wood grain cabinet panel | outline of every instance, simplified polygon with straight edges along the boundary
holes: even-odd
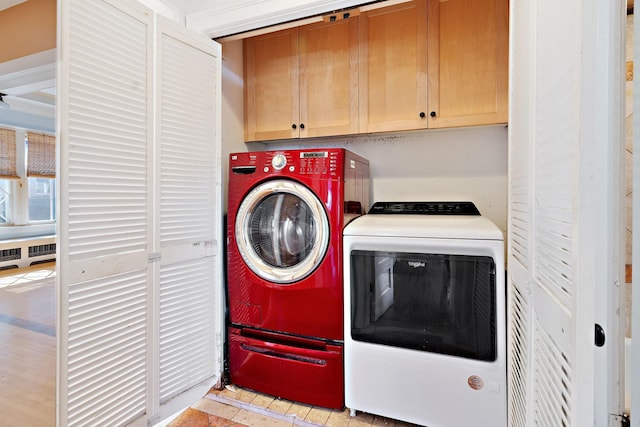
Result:
[[[298,62],[298,29],[294,28],[247,39],[244,44],[245,78],[245,141],[254,141],[293,138],[298,137],[298,130],[292,128],[292,124],[297,124],[299,120],[299,106],[298,97],[299,85]]]
[[[332,135],[353,134],[358,132],[357,62],[357,17],[328,23],[322,22],[245,40],[245,103],[246,141],[255,141],[326,136]]]
[[[300,137],[310,137],[351,134],[358,133],[358,33],[358,17],[331,23],[317,23],[300,28],[300,120],[305,126],[300,131]]]
[[[348,19],[312,24],[245,39],[245,136],[247,142],[366,133],[507,123],[508,103],[508,0],[414,0],[390,6],[370,9]]]
[[[403,3],[395,6],[371,10],[360,15],[359,98],[360,132],[365,133],[371,132],[394,131],[426,128],[428,123],[425,117],[427,109],[427,23],[426,0]]]
[[[437,128],[502,123],[507,123],[508,103],[508,0],[428,0],[428,39],[429,111],[429,128]]]

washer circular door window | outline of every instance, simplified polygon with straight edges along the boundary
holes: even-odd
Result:
[[[250,269],[260,277],[275,283],[286,284],[301,280],[315,270],[324,257],[329,241],[329,231],[328,218],[321,202],[306,186],[291,180],[271,180],[263,183],[254,188],[243,200],[238,209],[235,226],[235,236],[240,254]]]

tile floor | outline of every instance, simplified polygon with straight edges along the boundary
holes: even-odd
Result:
[[[315,407],[282,399],[234,386],[229,386],[221,390],[212,389],[206,396],[193,404],[170,423],[167,427],[236,427],[243,426],[260,427],[264,426],[285,427],[299,426],[304,427],[318,426],[337,427],[358,427],[373,426],[406,427],[416,425],[366,413],[358,412],[356,417],[351,417],[347,409],[341,411]]]

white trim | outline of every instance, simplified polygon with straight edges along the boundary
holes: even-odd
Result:
[[[217,38],[217,41],[222,42],[229,42],[257,36],[264,34],[301,26],[307,25],[323,21],[323,17],[319,15],[309,17],[273,25],[267,27],[261,26],[254,30],[247,31],[240,33],[234,33],[230,36]],[[410,0],[387,0],[384,1],[366,5],[358,8],[360,13],[407,2]]]
[[[138,0],[138,2],[144,5],[155,12],[171,20],[175,20],[177,15],[176,10],[178,10],[174,7],[171,7],[161,0]]]
[[[19,226],[0,226],[0,240],[16,239],[25,238],[37,237],[45,235],[51,235],[56,233],[56,225],[52,222],[47,224],[43,224]]]
[[[23,72],[29,69],[50,65],[54,67],[53,71],[55,72],[56,54],[57,56],[56,49],[51,49],[1,63],[0,64],[0,75],[3,75],[12,73]]]
[[[630,384],[630,411],[634,416],[635,427],[639,426],[640,413],[640,290],[640,240],[640,111],[640,79],[635,78],[633,84],[633,110],[638,113],[633,115],[633,150],[635,154],[633,158],[633,188],[632,203],[633,221],[632,228],[637,231],[632,236],[632,246],[637,249],[632,251],[632,265],[636,273],[632,279],[632,286],[636,291],[632,293],[632,311],[631,315],[632,329],[636,335],[635,339],[631,339],[628,362],[630,371],[626,378]],[[640,13],[635,13],[633,20],[634,34],[640,34]],[[633,47],[633,58],[635,63],[640,63],[640,43],[636,42]]]
[[[27,0],[0,0],[0,11],[3,10],[7,9],[25,2]]]
[[[582,64],[580,148],[580,184],[578,191],[580,218],[578,226],[579,253],[577,282],[580,286],[580,292],[576,293],[576,335],[577,373],[593,370],[593,377],[580,375],[576,378],[577,404],[575,409],[577,425],[595,424],[606,425],[611,414],[620,414],[624,409],[623,385],[624,316],[620,315],[621,299],[620,284],[624,282],[623,264],[624,208],[624,116],[624,44],[626,3],[622,0],[606,2],[582,2]],[[606,339],[603,347],[594,347],[593,337],[595,323],[604,329]],[[581,409],[593,407],[593,414]]]
[[[53,133],[55,129],[54,119],[55,115],[55,97],[49,93],[56,85],[56,48],[6,62],[0,64],[0,92],[7,95],[4,100],[11,106],[11,110],[0,110],[0,123],[9,126],[28,128]],[[43,93],[33,93],[38,91]]]
[[[39,131],[52,134],[56,131],[54,118],[7,109],[8,110],[0,110],[0,124],[4,126],[27,129],[34,131]]]
[[[299,0],[294,6],[290,0],[246,0],[234,2],[217,8],[191,14],[186,17],[187,27],[202,32],[213,38],[231,35],[269,26],[322,14],[341,9],[356,6],[363,3],[363,0],[332,0],[328,1],[316,0]]]

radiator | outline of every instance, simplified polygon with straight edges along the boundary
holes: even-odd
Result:
[[[28,238],[0,241],[0,270],[26,267],[37,264],[55,261],[56,257],[56,242],[55,235],[32,238]]]

